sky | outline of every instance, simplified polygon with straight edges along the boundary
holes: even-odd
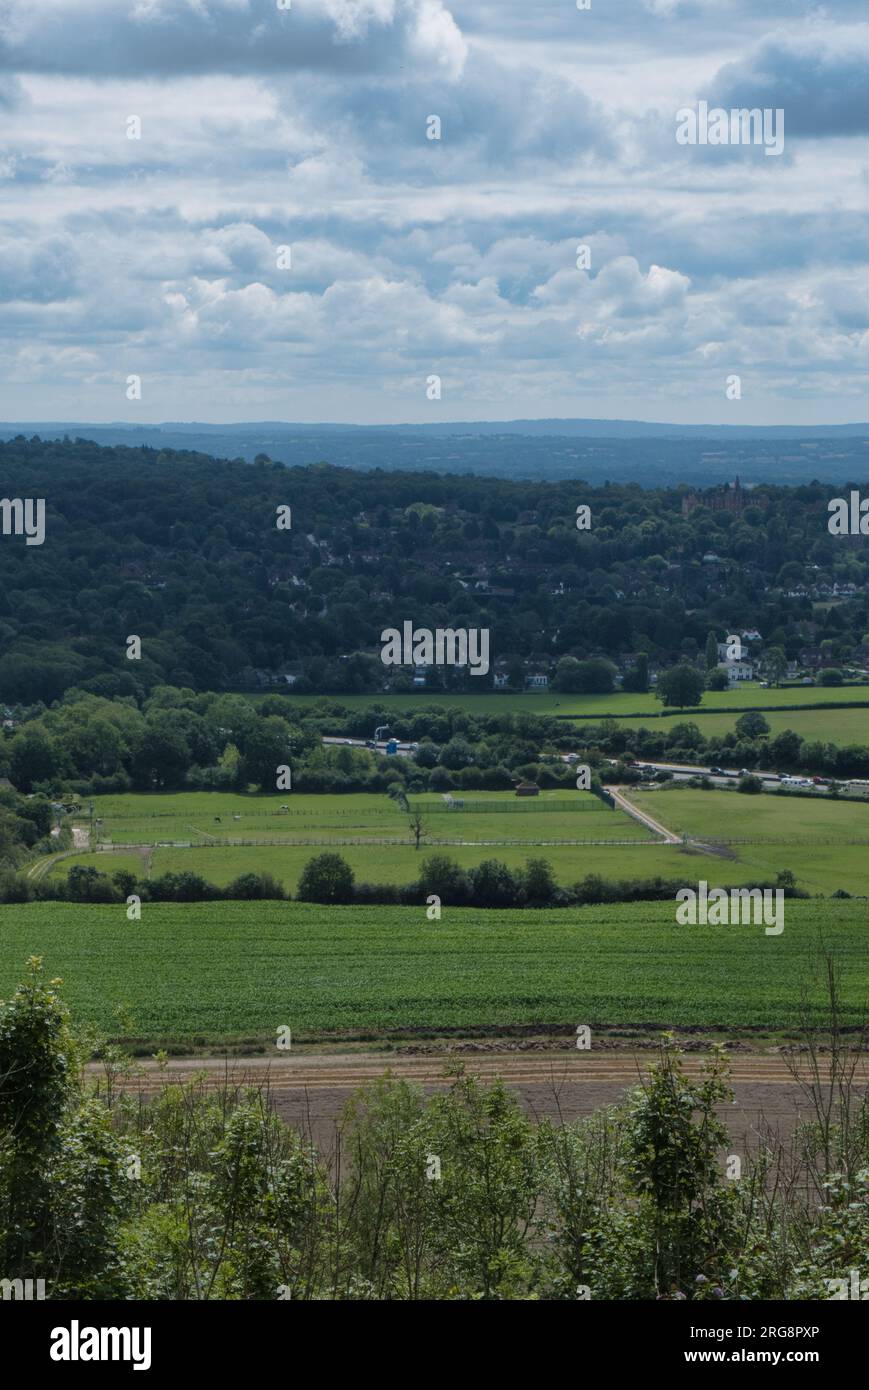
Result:
[[[7,420],[158,422],[267,420],[378,423],[566,416],[744,424],[841,423],[869,419],[869,25],[865,0],[813,5],[790,0],[595,0],[583,11],[571,0],[35,0],[0,0],[0,418]],[[782,110],[785,147],[678,143],[679,114],[700,105]]]

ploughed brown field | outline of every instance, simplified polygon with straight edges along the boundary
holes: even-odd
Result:
[[[391,1057],[387,1062],[381,1054],[296,1053],[288,1058],[205,1059],[169,1062],[162,1077],[154,1064],[145,1063],[142,1075],[124,1080],[125,1089],[152,1093],[166,1083],[203,1076],[206,1088],[217,1088],[228,1082],[239,1087],[267,1085],[277,1110],[286,1123],[309,1134],[323,1153],[331,1149],[344,1105],[356,1089],[389,1071],[394,1076],[422,1086],[428,1095],[451,1084],[445,1068],[458,1060],[485,1082],[499,1077],[515,1091],[524,1109],[534,1118],[552,1117],[565,1123],[621,1100],[630,1087],[639,1083],[656,1056],[655,1050],[613,1050],[599,1053],[561,1050],[469,1053],[456,1049]],[[786,1138],[800,1117],[809,1118],[808,1102],[781,1053],[733,1053],[730,1058],[734,1103],[720,1108],[736,1152],[749,1152],[756,1145],[762,1121]],[[691,1052],[682,1059],[686,1075],[698,1075],[704,1059],[703,1052]],[[857,1074],[862,1085],[869,1083],[869,1055]]]

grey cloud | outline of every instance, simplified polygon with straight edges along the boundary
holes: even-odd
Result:
[[[200,72],[280,72],[309,69],[350,73],[389,68],[402,61],[425,64],[454,77],[460,71],[465,51],[461,34],[441,0],[295,0],[290,10],[280,11],[274,0],[142,0],[120,7],[115,0],[7,0],[0,28],[0,66],[24,71],[75,74],[106,78],[124,75],[165,77]]]
[[[834,46],[817,37],[796,41],[768,40],[744,60],[724,66],[711,84],[710,93],[714,104],[726,107],[754,106],[784,108],[787,134],[815,138],[830,136],[850,136],[869,133],[869,104],[866,73],[869,60],[869,40]]]

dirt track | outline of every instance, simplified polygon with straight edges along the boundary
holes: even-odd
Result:
[[[641,823],[656,834],[660,835],[666,844],[678,844],[683,843],[681,837],[663,825],[648,813],[640,809],[630,801],[622,787],[613,785],[608,788],[618,806],[621,810]]]
[[[309,1132],[321,1148],[329,1149],[342,1108],[355,1089],[389,1070],[393,1075],[421,1085],[428,1094],[450,1085],[444,1067],[460,1059],[469,1071],[488,1081],[498,1076],[515,1089],[524,1109],[536,1119],[548,1115],[567,1122],[621,1099],[626,1089],[637,1083],[655,1058],[655,1053],[610,1052],[606,1055],[568,1051],[534,1055],[505,1052],[471,1056],[445,1053],[437,1056],[332,1055],[295,1053],[287,1057],[169,1062],[166,1075],[172,1082],[204,1074],[207,1089],[217,1088],[226,1080],[237,1086],[267,1084],[278,1111],[287,1123]],[[801,1113],[807,1116],[807,1102],[780,1055],[743,1054],[730,1057],[734,1104],[721,1109],[737,1151],[753,1147],[761,1112],[768,1123],[787,1134]],[[144,1064],[144,1076],[127,1080],[124,1088],[151,1093],[163,1084],[154,1064]],[[691,1053],[682,1059],[686,1075],[698,1075],[704,1057]],[[869,1059],[865,1060],[862,1075],[864,1083],[869,1079]]]

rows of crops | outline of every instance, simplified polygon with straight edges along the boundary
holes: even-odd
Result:
[[[781,1028],[796,1023],[801,986],[808,983],[813,1000],[821,999],[818,943],[821,938],[842,961],[845,1022],[857,1022],[867,997],[869,946],[862,906],[849,903],[787,903],[783,936],[767,937],[759,927],[677,927],[672,903],[538,913],[446,910],[440,923],[427,921],[423,908],[322,908],[300,904],[146,905],[141,922],[129,922],[123,907],[34,904],[0,908],[0,995],[9,993],[31,953],[41,954],[50,974],[64,977],[66,994],[79,1019],[116,1034],[120,1029],[113,1006],[126,1005],[132,1021],[119,1032],[148,1046],[158,1041],[245,1038],[266,1041],[287,1024],[298,1039],[330,1033],[380,1036],[393,1029],[420,1030],[557,1024],[570,1033],[577,1024]]]

